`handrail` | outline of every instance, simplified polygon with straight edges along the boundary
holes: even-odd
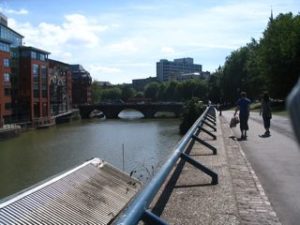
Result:
[[[156,224],[167,224],[157,216],[148,211],[146,211],[155,196],[173,168],[179,158],[184,154],[184,157],[188,157],[184,152],[187,146],[193,138],[198,130],[202,127],[204,122],[212,111],[215,113],[215,110],[213,106],[206,107],[206,109],[184,136],[177,145],[173,153],[167,161],[163,165],[158,172],[152,179],[136,197],[131,201],[129,205],[113,224],[124,225],[134,225],[138,223],[142,218],[149,218],[156,222]],[[214,183],[217,184],[217,176],[214,172],[210,171],[215,177]],[[201,165],[199,167],[204,167],[204,170],[210,170]],[[193,164],[197,164],[196,160]]]

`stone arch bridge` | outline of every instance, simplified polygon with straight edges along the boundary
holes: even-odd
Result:
[[[174,113],[176,117],[178,117],[182,114],[183,110],[183,103],[181,102],[161,102],[157,103],[103,103],[91,105],[80,105],[79,107],[81,118],[89,118],[91,112],[96,109],[102,112],[106,117],[107,118],[118,118],[119,113],[123,110],[126,109],[133,109],[139,111],[143,114],[145,118],[154,118],[156,112],[172,112]]]

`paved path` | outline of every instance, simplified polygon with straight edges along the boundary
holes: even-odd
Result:
[[[300,149],[296,142],[296,141],[288,118],[277,116],[273,116],[271,123],[271,137],[266,138],[262,138],[257,135],[265,133],[261,117],[256,113],[251,112],[249,122],[248,140],[239,142],[247,158],[250,162],[262,185],[282,224],[287,225],[291,225],[300,224]],[[227,111],[222,113],[228,122],[234,113],[231,111]],[[236,137],[240,137],[240,133],[239,128],[234,128],[233,130]]]
[[[217,132],[213,132],[218,138],[214,140],[204,132],[200,133],[199,137],[218,149],[217,155],[213,155],[211,150],[196,142],[191,149],[189,155],[193,158],[219,174],[219,184],[210,186],[211,178],[189,164],[182,161],[178,161],[178,166],[169,177],[153,202],[151,207],[154,212],[170,224],[183,225],[262,225],[281,225],[281,224],[268,199],[256,175],[242,150],[239,142],[232,138],[233,133],[223,116],[217,119]],[[209,130],[213,130],[212,129],[205,127]]]

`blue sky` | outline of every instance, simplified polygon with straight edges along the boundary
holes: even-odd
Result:
[[[12,0],[8,1],[0,1],[0,11],[8,17],[9,26],[24,36],[24,44],[51,52],[50,58],[72,64],[82,64],[91,74],[94,80],[109,81],[114,84],[119,83],[130,82],[134,79],[145,78],[151,76],[156,76],[156,62],[162,59],[174,60],[174,58],[193,57],[195,63],[202,64],[204,71],[214,72],[219,65],[223,65],[226,57],[234,50],[250,42],[252,37],[258,40],[266,27],[272,7],[274,17],[281,13],[292,12],[296,15],[300,10],[299,0],[246,0],[242,1],[238,0],[197,0],[155,0],[151,1],[101,0],[80,0],[74,1],[70,0],[50,1],[28,0]]]

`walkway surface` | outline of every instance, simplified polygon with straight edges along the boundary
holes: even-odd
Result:
[[[211,151],[202,145],[196,142],[190,152],[190,156],[197,160],[219,174],[219,185],[210,185],[211,178],[187,163],[179,162],[178,169],[174,170],[165,183],[156,199],[152,205],[152,210],[169,224],[222,225],[228,225],[243,224],[248,225],[269,224],[280,225],[281,223],[268,198],[260,181],[243,151],[232,129],[229,128],[228,121],[224,116],[217,118],[217,132],[212,132],[217,136],[217,140],[214,140],[209,136],[201,131],[199,137],[214,146],[218,149],[218,155],[213,155]],[[249,143],[253,139],[249,136]]]
[[[281,222],[285,225],[289,225],[300,224],[300,149],[296,142],[296,140],[288,118],[274,115],[271,121],[271,137],[265,138],[258,137],[264,132],[264,129],[262,119],[257,113],[250,112],[248,140],[239,142],[247,158],[250,162],[263,186],[268,197]],[[232,118],[233,112],[222,112],[228,122],[231,116]],[[240,137],[239,126],[233,130],[236,137]]]

